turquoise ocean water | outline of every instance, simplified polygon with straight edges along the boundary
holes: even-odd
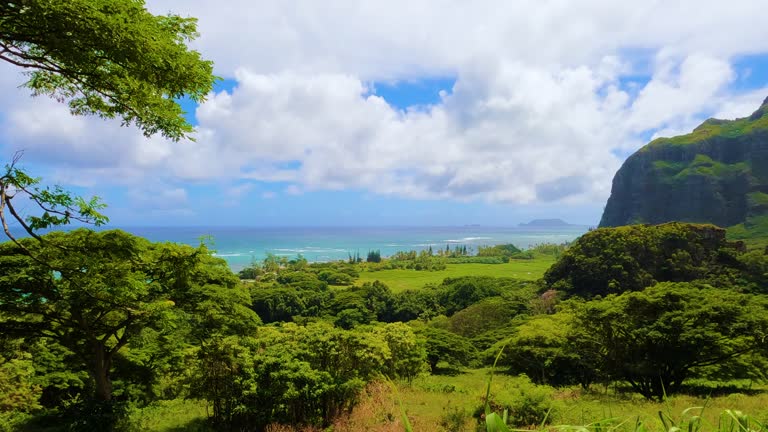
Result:
[[[462,227],[296,227],[274,228],[242,227],[122,227],[125,231],[156,241],[167,241],[195,245],[199,245],[201,237],[210,236],[206,241],[218,256],[226,260],[235,272],[255,261],[263,260],[268,253],[291,258],[300,254],[310,261],[327,261],[347,259],[350,254],[360,253],[364,258],[369,250],[380,250],[383,256],[389,256],[399,251],[445,248],[448,244],[452,249],[457,245],[466,245],[468,249],[476,251],[478,246],[512,243],[523,249],[542,243],[561,243],[571,241],[587,231],[588,227],[575,225],[553,228],[499,227],[468,226]]]

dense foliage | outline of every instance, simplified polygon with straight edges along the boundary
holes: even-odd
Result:
[[[94,232],[83,228],[66,233],[52,233],[44,236],[42,242],[32,239],[22,240],[26,251],[12,243],[0,245],[0,326],[4,335],[30,339],[42,338],[54,341],[73,353],[91,374],[96,399],[109,400],[112,396],[111,372],[115,358],[132,340],[148,330],[165,331],[175,321],[184,320],[200,338],[210,337],[211,330],[227,325],[232,332],[258,324],[258,317],[247,309],[248,299],[223,261],[211,259],[203,245],[199,249],[169,244],[154,244],[121,231]]]
[[[710,225],[697,225],[677,223],[669,223],[661,225],[636,225],[614,228],[603,228],[591,231],[575,241],[556,263],[545,273],[545,281],[551,287],[571,295],[586,297],[641,290],[658,282],[669,281],[677,282],[699,280],[707,280],[716,285],[731,286],[743,268],[737,257],[740,252],[740,245],[726,242],[724,230]]]
[[[421,371],[425,364],[425,351],[420,346],[412,330],[403,324],[391,324],[355,331],[339,329],[325,322],[303,326],[287,324],[276,327],[264,327],[254,336],[209,341],[202,351],[194,394],[204,397],[212,402],[214,420],[235,430],[261,430],[270,423],[277,422],[285,424],[326,426],[337,416],[354,405],[360,392],[369,381],[385,374],[392,377],[411,378]]]

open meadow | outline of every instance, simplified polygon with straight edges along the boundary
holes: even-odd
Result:
[[[551,266],[555,259],[550,255],[540,255],[533,259],[527,260],[523,259],[517,260],[512,260],[508,263],[500,264],[483,264],[477,263],[447,264],[446,269],[437,271],[417,271],[409,269],[399,269],[361,272],[357,284],[379,281],[385,284],[394,292],[421,288],[428,284],[437,285],[447,278],[453,278],[471,276],[509,277],[524,280],[536,280],[541,278],[546,270]]]

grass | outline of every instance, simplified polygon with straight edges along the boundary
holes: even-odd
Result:
[[[346,417],[340,418],[332,427],[333,432],[371,431],[406,432],[406,420],[414,431],[476,431],[477,421],[471,414],[483,405],[490,368],[468,370],[453,376],[426,375],[416,378],[410,383],[398,383],[396,389],[384,382],[373,382],[361,397],[360,404]],[[673,396],[663,403],[648,401],[637,395],[619,392],[613,387],[594,386],[592,391],[585,392],[578,388],[553,389],[551,405],[555,407],[552,425],[592,425],[587,428],[552,426],[544,430],[623,431],[635,431],[636,422],[642,422],[648,432],[673,430],[663,426],[659,416],[679,424],[701,414],[703,431],[717,431],[727,415],[725,410],[738,410],[748,414],[754,419],[764,424],[768,422],[768,391],[751,394],[732,393],[728,395],[705,398],[685,395]],[[205,404],[199,401],[178,399],[158,402],[142,409],[133,410],[130,417],[131,430],[154,432],[211,432],[206,425],[207,414]],[[497,372],[492,379],[491,398],[502,397],[525,380]],[[289,431],[294,429],[284,427],[270,430]],[[452,419],[450,429],[446,425],[446,419]],[[408,418],[403,419],[403,409]]]
[[[130,430],[152,432],[179,432],[183,431],[196,432],[207,432],[212,430],[207,423],[208,415],[205,401],[176,399],[165,401],[158,401],[144,408],[133,410],[130,415]]]
[[[428,284],[439,284],[446,278],[452,278],[466,276],[479,276],[510,277],[527,280],[536,280],[542,277],[544,273],[555,261],[553,256],[542,255],[532,260],[517,260],[504,264],[478,264],[474,263],[456,264],[447,264],[446,269],[439,271],[419,271],[407,269],[402,269],[362,272],[356,284],[360,285],[366,282],[373,282],[377,280],[384,283],[394,292],[398,292],[410,289],[418,289]]]
[[[768,246],[768,215],[751,217],[744,223],[727,228],[726,236],[730,240],[741,240],[745,242],[748,248],[753,249],[763,249]]]
[[[768,116],[764,110],[763,115],[758,118],[753,120],[748,117],[730,121],[711,119],[706,121],[688,134],[667,138],[659,138],[651,142],[648,146],[644,147],[641,151],[648,151],[649,149],[667,145],[678,146],[683,146],[692,144],[717,137],[732,138],[739,137],[757,130],[768,128]]]
[[[594,423],[611,424],[612,426],[601,430],[624,431],[634,431],[638,421],[644,425],[647,431],[667,431],[660,419],[660,413],[677,423],[690,420],[691,416],[702,416],[703,431],[715,431],[723,420],[725,410],[738,410],[748,414],[754,419],[764,424],[768,419],[768,393],[764,392],[751,395],[737,393],[709,398],[685,395],[673,396],[661,403],[648,401],[637,395],[618,392],[612,387],[595,386],[592,391],[585,392],[578,388],[556,389],[552,398],[553,412],[552,425],[594,425],[587,429],[574,428],[565,430],[598,430]],[[465,413],[464,427],[454,430],[473,431],[478,421],[470,416],[478,407],[482,407],[490,369],[476,369],[454,376],[425,376],[415,379],[412,384],[401,384],[398,393],[414,431],[433,431],[446,430],[439,426],[448,415],[458,412]],[[400,415],[394,396],[390,394],[389,398],[379,395],[375,399],[365,398],[353,412],[351,417],[356,419],[355,428],[335,427],[333,431],[359,430],[380,431],[405,430],[397,419]],[[520,378],[502,374],[494,374],[491,394],[502,394],[519,383]],[[564,426],[553,426],[545,430],[563,430]],[[393,428],[393,424],[398,424],[401,429]]]

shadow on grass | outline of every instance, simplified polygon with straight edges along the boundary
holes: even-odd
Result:
[[[733,394],[742,394],[752,396],[764,393],[767,391],[761,388],[753,388],[749,385],[729,384],[684,384],[681,389],[680,393],[693,396],[702,397],[712,397],[725,396]]]
[[[195,419],[190,421],[185,424],[176,426],[172,428],[165,429],[165,432],[214,432],[216,429],[212,426],[208,420],[204,419]]]
[[[451,376],[456,376],[464,374],[465,372],[457,368],[449,367],[437,367],[432,370],[432,375]]]

